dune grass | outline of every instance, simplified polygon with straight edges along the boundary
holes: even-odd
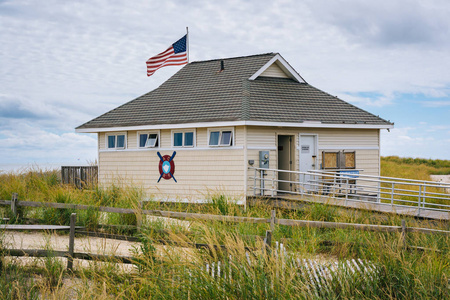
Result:
[[[200,221],[190,222],[188,227],[158,220],[144,220],[140,233],[133,233],[141,238],[142,244],[135,252],[135,269],[127,273],[115,263],[99,264],[95,263],[68,273],[55,258],[47,258],[42,267],[17,265],[14,260],[2,258],[0,281],[0,299],[74,298],[83,299],[298,299],[448,299],[450,295],[449,281],[450,271],[450,241],[448,236],[407,233],[406,245],[425,247],[429,250],[421,251],[406,248],[400,233],[385,233],[338,229],[301,228],[276,225],[273,234],[274,242],[282,243],[286,251],[276,248],[266,252],[261,238],[270,228],[269,224],[255,224]],[[19,192],[19,198],[39,201],[123,207],[137,209],[139,200],[145,195],[140,188],[117,183],[106,189],[96,188],[88,192],[60,184],[57,171],[34,171],[0,175],[0,199],[10,199],[12,192]],[[341,208],[315,203],[296,211],[276,209],[277,218],[283,218],[386,225],[400,225],[402,217]],[[211,197],[209,205],[147,203],[145,208],[240,216],[270,218],[271,208],[261,205],[245,209],[219,193]],[[95,229],[102,223],[117,225],[135,224],[139,215],[100,214],[94,210],[78,211],[78,224]],[[47,224],[66,224],[71,210],[26,208],[22,211],[23,217],[41,219]],[[305,267],[304,260],[311,260],[322,266],[336,265],[335,271],[325,280]],[[448,222],[430,221],[406,218],[407,226],[450,230]],[[373,268],[373,272],[349,271],[345,264],[353,259],[362,261]],[[212,246],[205,249],[188,248],[190,243],[227,246],[227,252],[221,251]],[[162,238],[177,241],[177,245],[161,246],[158,241]],[[2,208],[3,214],[8,215],[8,208]],[[245,246],[255,250],[246,251]]]
[[[388,156],[380,158],[381,166],[381,176],[404,178],[423,180],[431,180],[429,175],[450,175],[450,160],[437,160],[417,158],[401,158],[397,156]]]

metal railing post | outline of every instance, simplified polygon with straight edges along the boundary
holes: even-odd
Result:
[[[391,207],[393,210],[394,200],[394,187],[395,183],[393,181],[391,184]]]
[[[276,171],[274,169],[272,179],[272,190],[271,192],[273,198],[274,196],[274,187],[275,189],[274,184],[274,180],[276,175]]]
[[[263,196],[264,196],[265,192],[264,194],[265,185],[264,176],[264,171],[262,168],[260,171],[260,195]]]
[[[346,190],[345,201],[345,206],[347,206],[348,194],[348,186],[349,180],[347,177],[346,181],[346,185],[345,190]]]
[[[253,191],[255,197],[256,195],[256,181],[257,171],[255,167],[254,172],[254,182]]]
[[[420,216],[421,208],[421,195],[422,185],[419,185],[419,189],[418,202],[418,216]]]
[[[423,206],[425,209],[426,201],[426,186],[423,186],[422,196],[422,200]]]
[[[301,196],[303,196],[303,191],[304,187],[303,186],[304,178],[304,174],[303,174],[299,174],[299,191]],[[302,175],[303,175],[303,180],[301,179]]]

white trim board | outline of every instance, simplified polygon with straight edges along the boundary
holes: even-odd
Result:
[[[199,151],[210,150],[214,151],[219,150],[217,151],[224,150],[241,150],[245,148],[242,146],[234,146],[232,147],[204,147],[200,148],[196,147],[184,147],[162,148],[147,148],[131,149],[127,149],[113,150],[103,149],[99,150],[100,153],[115,152],[131,152],[152,151],[193,151],[197,150]]]
[[[248,146],[247,149],[250,150],[277,150],[277,147],[275,146]]]
[[[99,128],[83,128],[74,130],[78,133],[92,133],[105,132],[128,131],[138,131],[162,129],[175,129],[196,128],[219,127],[246,126],[284,127],[309,128],[326,128],[349,129],[389,129],[394,128],[394,125],[384,125],[362,124],[332,124],[317,122],[308,122],[308,121],[296,123],[292,122],[276,122],[254,121],[224,121],[222,122],[209,122],[195,123],[173,124],[146,125],[140,126],[117,127]]]

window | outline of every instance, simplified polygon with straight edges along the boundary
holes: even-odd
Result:
[[[209,133],[209,146],[231,146],[233,143],[233,131],[229,129],[225,129],[227,130],[210,130]]]
[[[139,132],[138,134],[138,138],[139,148],[150,148],[159,147],[159,133],[155,132]]]
[[[336,152],[328,152],[322,151],[322,169],[356,169],[356,155],[355,151],[349,152],[340,151]]]
[[[339,156],[339,152],[324,152],[326,151],[322,152],[322,168],[325,169],[338,169],[339,162],[338,161]]]
[[[195,143],[195,136],[194,131],[180,131],[174,132],[173,130],[173,146],[176,147],[194,147]]]
[[[356,167],[356,158],[354,150],[353,152],[342,152],[341,161],[341,169],[355,169]]]
[[[110,149],[125,149],[126,145],[126,137],[125,133],[122,133],[118,134],[109,134],[105,137],[107,137],[107,148]]]

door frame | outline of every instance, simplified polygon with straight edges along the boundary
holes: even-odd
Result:
[[[289,170],[291,171],[295,171],[295,161],[297,157],[295,152],[297,148],[296,145],[296,134],[294,133],[282,133],[282,132],[276,134],[277,163],[277,169],[280,169],[279,162],[279,149],[278,151],[279,143],[279,137],[281,136],[290,137],[291,139],[289,147],[289,159],[292,160],[292,164],[289,164]],[[291,182],[289,190],[294,192],[294,186]],[[289,173],[289,181],[295,181],[291,179],[293,174]],[[280,185],[279,181],[276,188],[279,189],[279,183]],[[279,180],[279,174],[278,172],[277,180]]]

